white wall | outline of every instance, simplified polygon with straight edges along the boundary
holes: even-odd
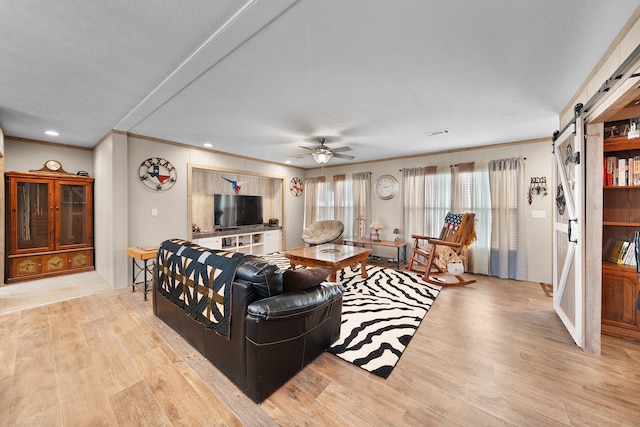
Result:
[[[403,178],[400,169],[423,166],[448,165],[472,161],[495,160],[516,157],[526,158],[525,167],[525,192],[528,188],[531,177],[546,176],[550,193],[546,196],[536,196],[530,206],[525,200],[526,214],[527,280],[539,282],[552,283],[552,220],[553,196],[551,139],[540,142],[531,142],[512,144],[430,155],[353,165],[330,167],[325,166],[324,174],[328,176],[337,174],[370,171],[372,187],[379,176],[385,174],[394,175],[400,184]],[[392,228],[402,228],[402,187],[397,195],[389,200],[380,200],[372,189],[372,215],[379,216],[385,227],[380,233],[383,240],[393,240]],[[384,257],[395,257],[395,251],[374,246],[374,253]],[[546,218],[541,219],[532,219],[532,211],[545,211]],[[321,176],[321,168],[307,171],[307,177]],[[411,234],[411,230],[400,230],[406,239]]]
[[[187,164],[216,168],[238,170],[284,178],[285,194],[285,211],[280,220],[285,238],[285,248],[291,248],[303,244],[300,240],[304,201],[304,197],[294,197],[288,190],[289,182],[294,175],[304,179],[304,171],[296,168],[273,164],[192,148],[135,137],[129,137],[128,146],[128,156],[129,162],[127,173],[129,177],[127,189],[129,200],[129,246],[141,246],[157,244],[168,238],[187,238],[190,225],[188,221],[187,188]],[[169,161],[177,169],[177,181],[171,189],[161,192],[152,191],[145,187],[138,178],[138,170],[142,162],[151,157],[160,157]],[[159,215],[151,217],[151,209],[157,209]]]
[[[85,150],[5,139],[5,170],[25,171],[39,168],[50,158],[60,160],[67,171],[87,170],[94,178],[96,271],[115,288],[127,287],[130,273],[130,262],[125,253],[126,247],[157,244],[168,237],[186,238],[189,226],[187,219],[187,164],[207,166],[246,171],[284,178],[284,213],[280,219],[285,239],[285,250],[302,245],[300,237],[303,225],[304,197],[294,197],[288,190],[289,181],[295,176],[302,178],[321,175],[320,168],[307,171],[296,168],[227,155],[115,133],[104,140],[93,152]],[[456,163],[477,160],[490,160],[513,157],[526,157],[525,182],[527,188],[531,176],[547,176],[550,194],[544,197],[535,197],[532,206],[527,205],[527,260],[528,280],[551,283],[552,224],[552,170],[551,141],[535,143],[513,144],[419,157],[323,168],[326,175],[364,171],[372,171],[372,183],[382,174],[392,174],[401,182],[401,168]],[[177,169],[177,181],[173,188],[165,192],[152,192],[138,181],[138,167],[148,157],[162,157],[170,161]],[[390,200],[380,200],[372,193],[372,212],[383,220],[385,227],[381,232],[383,239],[393,239],[392,229],[402,225],[402,210],[400,194]],[[545,211],[546,219],[531,219],[531,210]],[[393,257],[395,253],[382,251],[379,255]],[[153,218],[150,211],[155,208],[159,215]]]
[[[127,218],[128,206],[128,197],[125,190],[128,180],[126,172],[127,168],[127,142],[125,134],[113,133],[95,148],[93,157],[96,173],[96,178],[94,184],[94,239],[96,271],[114,288],[124,288],[130,283],[130,267],[131,260],[127,259],[126,252],[128,236],[128,223]]]
[[[6,171],[12,171],[27,172],[31,170],[41,169],[46,161],[52,159],[59,160],[64,170],[70,173],[76,174],[80,170],[88,172],[90,176],[94,176],[93,171],[93,155],[92,150],[78,148],[78,149],[58,145],[16,140],[7,137],[5,141],[5,153],[7,158],[5,165]]]

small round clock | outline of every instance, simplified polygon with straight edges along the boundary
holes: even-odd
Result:
[[[290,190],[291,194],[297,197],[302,195],[303,189],[303,183],[301,179],[297,177],[295,177],[291,179],[290,184]]]
[[[177,175],[175,167],[168,161],[164,159],[156,157],[152,157],[142,162],[139,168],[139,180],[148,188],[155,191],[165,191],[173,187],[177,179]]]
[[[59,171],[62,167],[61,163],[59,161],[55,160],[48,160],[45,162],[45,166],[48,170],[53,171]]]
[[[376,180],[375,187],[375,191],[378,197],[383,200],[387,200],[393,198],[397,194],[398,190],[398,183],[395,177],[391,175],[386,174],[381,176]]]

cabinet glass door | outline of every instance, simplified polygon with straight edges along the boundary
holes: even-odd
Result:
[[[87,217],[88,213],[87,206],[87,187],[84,185],[60,184],[59,189],[60,204],[59,217],[59,243],[61,247],[65,246],[87,244]]]
[[[50,190],[50,183],[46,182],[34,182],[22,181],[17,183],[16,189],[17,193],[16,217],[17,229],[17,249],[20,250],[40,248],[49,248],[50,244],[49,198]]]

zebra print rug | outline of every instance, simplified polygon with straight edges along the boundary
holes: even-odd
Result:
[[[420,275],[409,271],[396,271],[392,269],[370,265],[366,267],[369,277],[365,279],[360,278],[360,267],[353,271],[347,267],[338,274],[337,279],[345,288],[343,299],[342,323],[340,337],[328,351],[333,354],[357,366],[383,378],[388,377],[442,288],[423,282]],[[277,253],[263,257],[282,268],[289,268],[288,260],[281,254]]]

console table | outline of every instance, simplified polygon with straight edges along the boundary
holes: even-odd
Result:
[[[152,269],[158,249],[157,247],[128,247],[126,250],[126,254],[132,257],[132,292],[134,292],[136,284],[140,284],[143,285],[144,295],[144,300],[147,300],[147,294],[149,290],[149,283],[152,278],[148,278],[147,273],[152,273]],[[144,274],[144,282],[136,282],[137,276],[143,272]],[[151,265],[147,265],[149,260],[152,261]],[[137,260],[141,261],[142,265],[138,264]]]
[[[406,242],[401,241],[399,242],[386,240],[376,241],[366,238],[359,238],[355,237],[353,238],[343,238],[344,244],[351,244],[354,246],[361,246],[370,245],[371,247],[376,246],[389,247],[393,247],[397,249],[397,268],[401,268],[401,259],[403,265],[406,261]]]

